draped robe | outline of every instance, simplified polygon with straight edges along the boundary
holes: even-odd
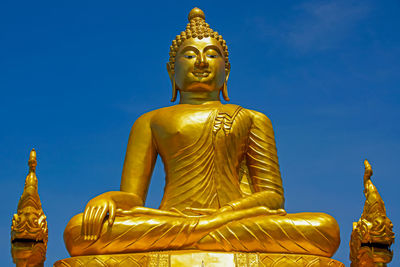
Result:
[[[185,139],[185,129],[169,131],[158,118],[156,113],[151,118],[150,126],[152,131],[154,145],[164,164],[166,176],[166,184],[158,216],[148,208],[138,209],[119,214],[111,228],[105,220],[99,240],[93,241],[84,241],[81,232],[82,214],[75,216],[69,223],[63,235],[71,256],[78,255],[122,253],[167,250],[198,249],[202,250],[310,254],[331,257],[340,244],[339,228],[336,222],[331,216],[321,213],[304,213],[281,215],[265,215],[260,207],[267,207],[271,209],[283,208],[283,191],[273,130],[269,119],[263,114],[234,105],[221,105],[204,112],[203,118],[194,142],[172,149],[167,139],[172,135],[179,135]],[[203,209],[218,209],[228,204],[235,210],[217,214],[198,216],[186,208]],[[163,214],[162,211],[173,211],[176,215]],[[165,114],[168,110],[160,109]],[[185,125],[190,128],[190,121]],[[199,125],[198,121],[192,123]]]

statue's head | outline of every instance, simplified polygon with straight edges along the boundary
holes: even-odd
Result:
[[[174,102],[177,96],[177,90],[189,92],[210,91],[222,91],[223,97],[226,101],[229,101],[226,84],[229,76],[230,68],[230,64],[228,58],[228,49],[225,41],[218,33],[213,31],[205,21],[205,16],[202,10],[198,8],[193,8],[189,14],[188,18],[189,22],[187,25],[186,30],[177,35],[170,48],[170,59],[167,64],[167,68],[171,81],[173,89],[173,95],[171,101]]]

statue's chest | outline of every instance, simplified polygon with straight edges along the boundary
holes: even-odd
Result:
[[[152,130],[159,149],[163,150],[167,150],[170,152],[174,152],[170,150],[178,150],[190,145],[194,145],[200,139],[207,137],[212,139],[214,121],[219,111],[215,110],[184,110],[180,111],[174,110],[160,115],[152,124]]]
[[[238,107],[230,110],[225,110],[219,106],[219,108],[201,109],[181,109],[169,110],[161,114],[152,122],[152,128],[153,136],[157,146],[158,152],[166,159],[177,156],[184,150],[189,148],[194,149],[201,149],[201,147],[212,147],[218,151],[229,150],[233,153],[244,149],[248,125],[242,120],[237,115],[242,108]]]

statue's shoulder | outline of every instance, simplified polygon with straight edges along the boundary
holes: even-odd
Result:
[[[135,127],[135,125],[140,126],[147,126],[151,125],[151,123],[155,116],[157,116],[157,115],[161,109],[155,109],[157,110],[152,110],[141,115],[137,118],[134,124]]]
[[[223,113],[227,114],[231,117],[233,118],[240,112],[245,116],[253,121],[253,123],[261,123],[266,124],[272,127],[271,120],[265,114],[255,110],[247,109],[239,105],[233,104],[224,104],[223,107]]]
[[[168,118],[173,114],[175,113],[174,111],[176,110],[176,106],[167,106],[169,107],[165,107],[157,109],[152,110],[143,114],[138,118],[136,120],[134,124],[139,124],[143,126],[147,126],[146,125],[151,127],[155,124],[163,124],[167,122],[168,122]]]
[[[239,105],[235,104],[223,104],[222,107],[224,111],[224,112],[231,113],[237,112],[239,110],[245,109]]]
[[[160,114],[165,114],[165,112],[169,112],[175,107],[173,106],[167,106],[169,107],[165,107],[157,109],[152,110],[141,115],[137,120],[138,121],[150,121],[156,117]]]
[[[252,121],[256,123],[259,122],[269,125],[271,128],[272,126],[271,120],[268,117],[268,116],[261,112],[249,109],[246,109],[246,111],[249,115],[251,117]]]

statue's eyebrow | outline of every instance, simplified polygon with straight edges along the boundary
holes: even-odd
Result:
[[[196,47],[189,45],[185,47],[178,53],[183,53],[187,51],[192,51],[196,53],[197,55],[199,52],[199,51]]]
[[[202,50],[205,52],[210,49],[212,49],[216,51],[221,57],[222,55],[221,51],[219,47],[215,45],[208,45]]]

